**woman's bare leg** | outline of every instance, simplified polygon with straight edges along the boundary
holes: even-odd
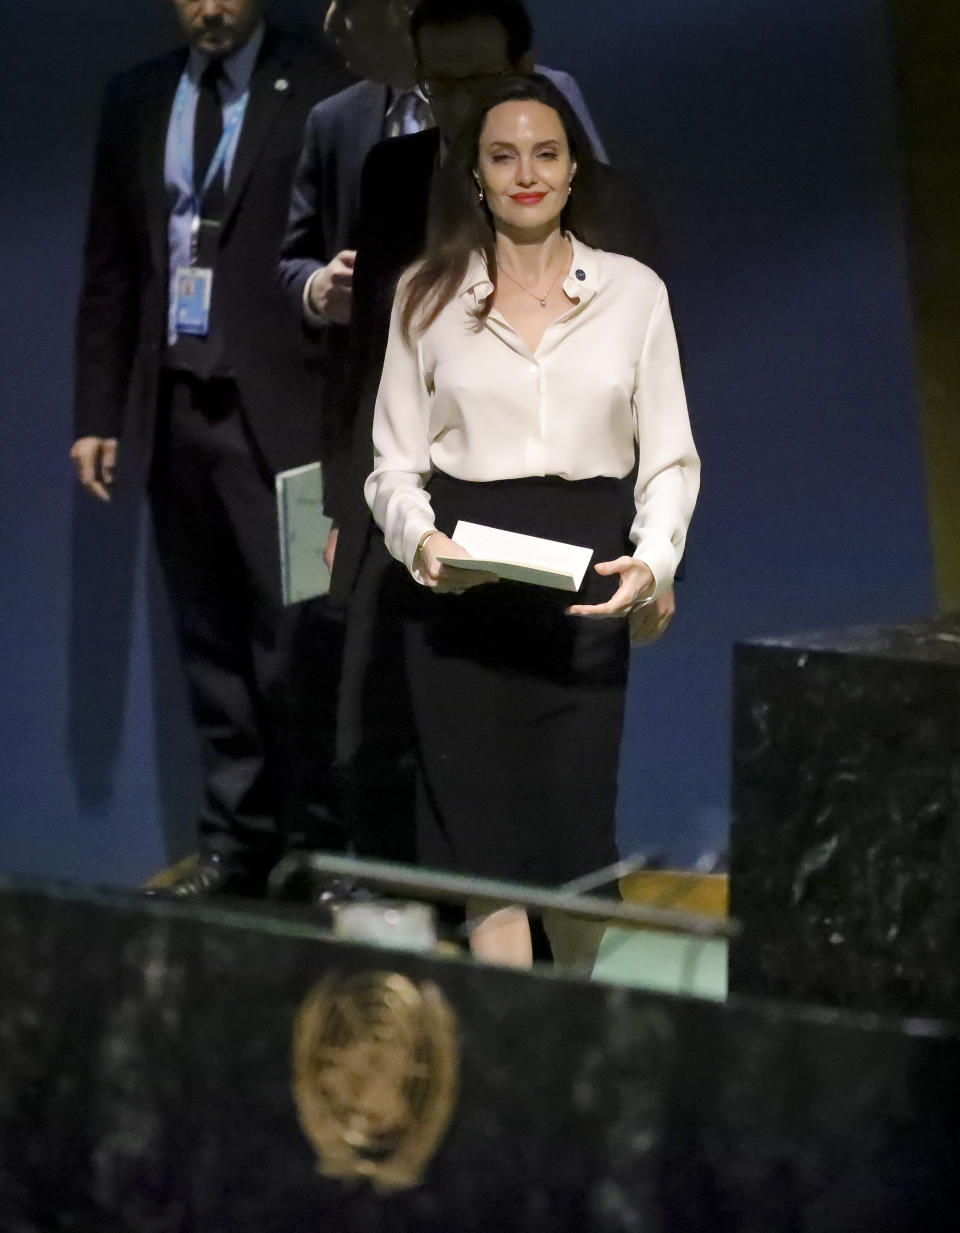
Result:
[[[470,932],[470,950],[474,957],[488,963],[529,969],[532,964],[532,943],[529,922],[526,912],[520,908],[488,901],[472,900],[467,903],[467,914],[470,921],[475,922]]]

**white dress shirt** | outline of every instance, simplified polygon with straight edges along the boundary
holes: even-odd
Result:
[[[664,284],[649,268],[629,258],[589,248],[572,237],[573,259],[562,289],[577,303],[548,327],[534,353],[495,308],[478,328],[476,310],[493,291],[483,256],[476,253],[458,292],[428,329],[405,343],[398,314],[408,277],[400,280],[373,422],[375,468],[365,483],[365,497],[392,553],[422,582],[413,560],[420,537],[434,526],[430,497],[423,489],[435,468],[469,482],[552,475],[575,481],[598,476],[625,477],[634,465],[634,441],[639,446],[639,470],[635,490],[636,514],[629,534],[637,557],[653,571],[656,596],[669,588],[682,553],[699,486],[700,464],[691,433],[674,330]]]
[[[183,107],[173,107],[168,124],[165,148],[165,181],[170,210],[168,218],[168,257],[170,294],[168,300],[168,343],[172,347],[177,341],[175,284],[177,268],[192,265],[192,227],[196,207],[194,183],[193,156],[194,131],[201,76],[212,59],[191,45],[181,84],[186,86]],[[265,28],[261,21],[245,44],[223,60],[224,75],[219,87],[225,125],[232,110],[246,105],[251,81],[264,38]],[[242,128],[241,124],[236,129],[225,153],[223,172],[224,188],[228,187]]]
[[[429,103],[418,86],[410,89],[401,91],[391,90],[383,125],[383,135],[385,139],[418,133],[435,123]]]

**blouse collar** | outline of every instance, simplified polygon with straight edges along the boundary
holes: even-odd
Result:
[[[598,271],[597,252],[580,241],[573,234],[568,232],[572,247],[572,255],[570,269],[562,285],[564,291],[571,299],[579,300],[582,305],[595,294],[598,288]],[[490,279],[485,257],[481,252],[475,251],[471,256],[467,272],[460,288],[459,295],[472,297],[475,307],[479,308],[494,291],[494,285]]]

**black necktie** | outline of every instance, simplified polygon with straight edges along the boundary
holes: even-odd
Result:
[[[203,219],[211,221],[216,225],[201,227],[190,262],[204,268],[216,269],[219,244],[219,222],[222,216],[225,198],[223,170],[221,169],[201,199],[201,195],[207,172],[223,132],[222,105],[219,92],[219,84],[224,75],[222,63],[215,59],[207,66],[201,77],[195,117],[193,149],[194,165],[194,188]],[[204,380],[218,373],[222,363],[223,342],[217,312],[217,287],[215,281],[211,306],[210,327],[206,336],[179,335],[168,356],[168,363],[174,368],[190,372]]]
[[[219,90],[219,84],[225,74],[221,60],[212,60],[201,75],[194,130],[194,187],[199,201],[207,172],[223,133],[222,105]],[[224,182],[222,166],[202,198],[202,217],[210,219],[220,219],[224,198]]]

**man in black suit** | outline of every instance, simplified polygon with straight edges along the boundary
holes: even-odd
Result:
[[[293,183],[288,224],[279,262],[280,281],[309,326],[347,325],[350,318],[350,274],[354,257],[361,168],[370,149],[382,139],[418,131],[434,123],[428,105],[415,85],[412,50],[409,46],[407,0],[333,0],[325,17],[324,32],[336,46],[349,70],[362,79],[314,107],[308,118],[301,157]]]
[[[316,684],[304,664],[327,661],[336,672],[336,635],[293,660],[304,611],[281,608],[274,473],[318,459],[321,449],[319,359],[291,325],[290,310],[276,283],[275,262],[305,119],[312,105],[350,80],[329,53],[289,42],[262,21],[262,0],[172,0],[190,45],[120,75],[107,86],[98,143],[76,338],[76,439],[71,453],[81,483],[101,500],[109,500],[120,440],[124,467],[141,468],[148,482],[157,546],[174,607],[177,633],[204,764],[205,799],[200,821],[200,865],[172,888],[175,894],[261,893],[270,867],[290,844],[340,847],[329,809],[329,746],[332,691],[311,701]],[[296,731],[307,731],[317,754],[306,767]]]
[[[279,274],[282,285],[306,331],[322,350],[331,386],[341,385],[346,361],[361,172],[367,153],[383,139],[418,131],[433,124],[431,110],[416,85],[412,50],[408,33],[409,0],[332,0],[323,23],[326,36],[336,47],[349,71],[362,79],[319,103],[308,115],[302,153],[293,182],[287,228],[280,251]],[[334,514],[335,501],[328,481],[325,494],[326,512]],[[337,532],[335,526],[328,550],[328,564],[332,562]],[[334,409],[328,406],[327,425],[332,427]]]

